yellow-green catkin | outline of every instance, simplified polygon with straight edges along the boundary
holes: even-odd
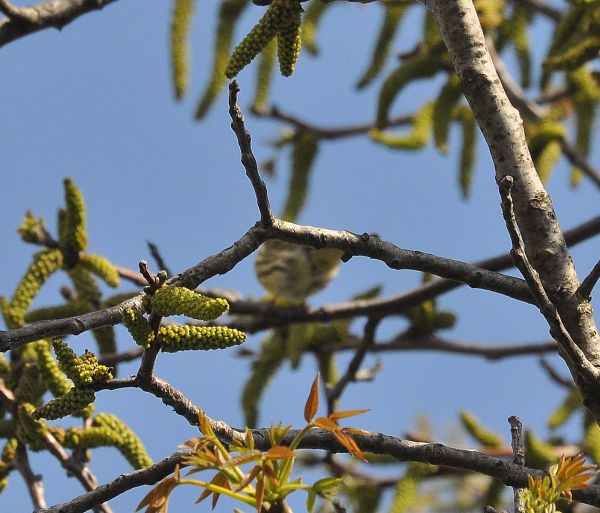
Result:
[[[497,28],[503,20],[505,3],[504,0],[474,0],[474,5],[483,30],[485,32]]]
[[[35,405],[26,402],[22,402],[17,405],[16,417],[17,421],[15,434],[20,441],[29,445],[32,450],[37,451],[45,449],[44,436],[48,432],[48,427],[45,421],[34,418],[33,415],[36,409]]]
[[[251,375],[245,384],[242,392],[241,401],[246,425],[251,428],[256,427],[258,418],[258,408],[261,396],[274,375],[281,365],[286,355],[285,339],[286,337],[286,329],[279,328],[274,330],[262,343],[259,355],[252,365]]]
[[[473,438],[485,447],[499,447],[503,445],[503,441],[501,437],[483,427],[478,419],[472,414],[463,410],[460,414],[460,418],[463,426]]]
[[[152,465],[152,460],[147,453],[143,444],[134,432],[122,421],[116,415],[100,413],[94,419],[93,426],[99,428],[103,428],[110,431],[116,435],[114,444],[132,466],[133,468],[138,469]]]
[[[544,68],[547,70],[569,70],[577,68],[589,61],[597,57],[600,50],[600,36],[587,36],[584,40],[572,46],[567,50],[562,53],[549,58],[544,61]]]
[[[26,311],[30,306],[34,298],[38,293],[45,281],[56,271],[62,267],[63,261],[61,250],[56,249],[46,249],[35,254],[32,263],[17,286],[9,305],[4,305],[4,313],[9,328],[12,329],[23,326]]]
[[[482,497],[481,503],[484,507],[486,506],[490,506],[494,508],[499,508],[502,504],[502,496],[506,488],[503,482],[499,480],[491,478],[489,484],[485,493]]]
[[[426,477],[435,472],[436,467],[426,464],[413,462],[409,464],[405,475],[398,481],[389,511],[389,513],[404,513],[412,510],[418,495],[418,490],[420,482]]]
[[[172,74],[176,98],[179,99],[183,98],[187,89],[189,78],[189,72],[190,51],[189,36],[195,5],[195,0],[174,0],[172,10],[170,38],[170,47]]]
[[[370,130],[369,135],[374,141],[393,149],[412,150],[416,150],[426,146],[429,140],[432,129],[432,116],[434,104],[435,103],[431,102],[424,105],[420,111],[415,115],[411,131],[407,134],[391,134],[380,130],[376,128]]]
[[[296,220],[304,205],[309,187],[310,173],[316,156],[318,152],[318,139],[312,132],[302,131],[296,137],[291,154],[291,174],[288,189],[288,194],[282,216],[284,220],[292,222]]]
[[[439,30],[435,17],[432,10],[426,9],[424,13],[423,24],[423,37],[422,35],[423,44],[428,48],[438,45],[441,41]]]
[[[561,144],[555,140],[550,142],[540,150],[536,156],[534,161],[536,169],[541,181],[545,184],[549,179],[562,153]]]
[[[3,448],[0,458],[2,462],[7,463],[12,462],[15,458],[18,445],[18,441],[15,437],[10,437],[7,441]]]
[[[312,323],[306,323],[302,324],[293,324],[289,326],[286,343],[287,353],[292,369],[297,369],[301,362],[302,356],[309,346],[310,347],[313,341],[313,336],[316,329],[316,325]]]
[[[420,55],[404,60],[397,69],[390,74],[383,83],[379,94],[378,101],[376,119],[376,124],[377,128],[382,129],[388,124],[388,119],[390,107],[398,95],[406,85],[416,80],[430,77],[441,71],[442,67],[440,56],[442,48],[439,48],[426,54]]]
[[[69,276],[77,293],[78,298],[88,302],[91,307],[95,309],[100,307],[101,292],[92,274],[85,268],[79,265],[74,266],[66,271]]]
[[[211,298],[195,292],[184,287],[172,286],[164,286],[159,289],[151,296],[151,300],[153,311],[159,315],[163,316],[180,315],[185,315],[191,318],[202,320],[212,320],[219,317],[228,310],[229,306],[227,300],[220,298]]]
[[[223,0],[220,5],[217,19],[218,19],[214,45],[213,62],[211,68],[211,75],[208,83],[197,105],[195,115],[196,119],[202,119],[207,113],[218,97],[226,82],[226,78],[225,71],[227,67],[229,59],[232,37],[236,22],[239,18],[243,10],[248,5],[248,0]]]
[[[112,264],[109,260],[102,256],[94,254],[85,254],[80,257],[79,264],[80,265],[100,278],[108,285],[112,287],[118,287],[120,283],[120,278],[118,270],[116,266]]]
[[[546,443],[541,440],[530,430],[525,430],[525,452],[526,458],[525,463],[528,467],[540,469],[546,469],[557,461],[557,457],[552,445]]]
[[[115,332],[112,326],[106,326],[92,330],[92,333],[97,344],[98,352],[102,355],[108,354],[116,352],[116,341]]]
[[[600,429],[596,423],[590,420],[585,430],[585,436],[582,445],[582,449],[589,455],[592,460],[593,464],[600,465]]]
[[[71,378],[76,385],[86,385],[96,383],[109,381],[112,377],[112,369],[106,366],[99,364],[97,357],[93,352],[86,350],[78,359],[78,374],[75,378]]]
[[[356,85],[357,89],[362,89],[371,83],[378,75],[387,61],[392,43],[401,21],[409,7],[408,3],[401,0],[387,0],[382,2],[384,9],[384,16],[377,40],[374,46],[372,53],[371,61],[368,67],[361,76]]]
[[[582,407],[583,404],[581,396],[577,390],[578,389],[573,389],[566,397],[563,402],[550,416],[547,421],[548,427],[555,429],[561,426],[568,421],[572,414]]]
[[[272,79],[276,53],[277,50],[276,39],[273,39],[265,48],[262,52],[257,70],[255,93],[253,104],[253,109],[259,112],[263,111],[267,108],[269,95]]]
[[[302,32],[302,45],[310,54],[315,55],[319,54],[319,49],[316,43],[316,38],[318,26],[327,8],[333,3],[320,0],[312,0],[309,4],[303,17]]]
[[[37,365],[30,363],[23,364],[17,385],[14,389],[14,394],[17,401],[24,402],[28,402],[34,404],[41,404],[41,399],[46,389],[45,383],[41,378],[39,370]]]
[[[280,72],[283,76],[290,76],[293,72],[300,53],[302,41],[301,38],[301,22],[303,9],[299,0],[282,0],[283,6],[278,25],[277,40],[277,50]]]
[[[155,335],[147,320],[141,311],[133,308],[129,308],[123,312],[123,323],[128,330],[135,342],[143,347],[148,348],[154,339]]]
[[[44,418],[48,420],[53,420],[77,413],[90,405],[95,399],[95,393],[92,387],[88,386],[77,386],[72,388],[64,395],[56,398],[47,403],[43,406],[39,408],[33,413],[33,417],[37,419]]]
[[[38,356],[37,361],[41,376],[49,390],[56,398],[64,395],[71,389],[72,385],[60,368],[59,364],[53,357],[50,349],[51,343],[44,339],[35,345],[36,352]]]
[[[595,78],[585,66],[567,73],[567,82],[570,88],[574,88],[573,103],[576,119],[576,138],[575,145],[579,154],[585,157],[589,154],[592,135],[594,131],[594,122],[596,115],[598,103],[600,100],[600,88]],[[580,183],[583,174],[580,168],[575,167],[571,173],[571,185],[574,187]]]
[[[64,304],[46,307],[42,307],[34,310],[31,310],[25,314],[25,322],[30,323],[35,322],[40,320],[59,319],[76,316],[90,311],[90,306],[88,302],[81,300],[75,300]]]
[[[271,40],[277,35],[279,18],[283,13],[282,4],[287,0],[273,0],[264,15],[243,40],[238,45],[234,50],[229,60],[225,73],[228,78],[233,78],[260,53]]]
[[[87,350],[81,357],[77,357],[71,348],[64,342],[60,339],[54,339],[52,345],[61,369],[75,385],[89,385],[93,383],[107,381],[112,378],[111,369],[103,365],[100,365],[95,355]]]
[[[475,161],[477,148],[476,139],[477,128],[472,111],[467,107],[463,105],[455,109],[454,118],[462,124],[462,142],[459,166],[458,180],[463,199],[468,198],[472,187]]]
[[[74,182],[70,177],[63,180],[66,209],[64,221],[64,229],[59,231],[59,236],[62,236],[60,243],[70,266],[74,262],[75,262],[78,254],[86,249],[88,241],[86,226],[86,210],[84,198],[81,192]]]
[[[520,80],[522,88],[528,88],[531,84],[531,65],[530,44],[528,31],[532,16],[531,11],[528,7],[519,4],[515,4],[512,22],[512,39],[519,68],[520,74]]]
[[[245,333],[235,329],[222,326],[208,326],[170,325],[160,327],[156,338],[161,344],[163,352],[175,352],[187,350],[207,350],[222,349],[238,345],[244,342],[246,338]]]
[[[347,483],[347,479],[345,478],[343,492],[345,496],[347,496],[350,501],[352,507],[352,511],[363,513],[376,513],[380,501],[382,488],[377,485],[372,485],[358,482],[354,483]]]
[[[22,241],[35,244],[40,244],[45,239],[46,231],[45,221],[41,218],[36,218],[30,210],[25,215],[21,225],[18,227],[17,232],[20,234]]]
[[[453,114],[456,104],[462,96],[459,78],[456,73],[451,73],[437,98],[434,104],[433,113],[433,131],[434,141],[439,151],[446,154],[448,150],[448,135],[450,124],[453,118]]]

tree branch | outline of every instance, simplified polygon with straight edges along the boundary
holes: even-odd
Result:
[[[321,247],[325,244],[343,249],[351,254],[362,254],[381,260],[388,259],[394,265],[406,262],[396,257],[396,253],[415,264],[415,269],[434,273],[439,272],[458,281],[437,280],[415,289],[387,299],[365,300],[304,311],[296,309],[277,309],[271,306],[264,307],[269,314],[277,311],[281,314],[278,323],[263,320],[255,325],[243,327],[250,332],[292,322],[322,321],[364,315],[395,313],[414,306],[464,284],[478,288],[491,287],[498,280],[522,295],[521,300],[533,301],[523,281],[495,273],[488,273],[489,269],[500,269],[512,266],[510,255],[504,255],[481,261],[472,265],[414,251],[403,250],[372,236],[360,236],[347,232],[335,232],[278,221],[277,225],[265,228],[255,225],[231,246],[170,279],[168,283],[195,288],[213,275],[228,273],[236,264],[254,251],[269,236],[293,242],[312,244]],[[101,326],[120,324],[123,310],[140,304],[142,294],[112,307],[69,318],[37,322],[16,330],[0,331],[0,351],[5,351],[39,339],[53,336],[76,335]],[[570,243],[577,243],[600,232],[600,217],[596,217],[569,232]],[[353,248],[352,239],[361,241],[359,247]],[[461,275],[466,282],[459,283]],[[237,310],[232,313],[244,313]]]
[[[2,0],[0,10],[8,17],[0,21],[0,47],[15,40],[35,32],[49,28],[61,29],[66,25],[80,16],[92,11],[101,9],[116,0],[51,0],[39,3],[29,7],[18,7],[11,5],[8,0]]]
[[[527,475],[538,476],[546,475],[543,471],[524,467],[500,458],[489,456],[474,450],[459,449],[443,445],[409,441],[378,433],[353,436],[363,452],[391,455],[400,461],[415,461],[467,470],[501,479],[506,485],[523,487],[527,486]],[[156,464],[144,469],[121,475],[116,479],[68,502],[44,509],[39,513],[82,513],[97,503],[106,501],[134,488],[143,485],[152,485],[172,473],[176,465],[180,465],[187,455],[186,451],[178,451]],[[337,441],[331,432],[314,429],[306,434],[299,447],[305,449],[320,449],[338,453],[346,453],[346,449]],[[595,506],[600,506],[600,486],[590,485],[587,489],[573,491],[573,496],[577,501]],[[253,430],[256,449],[264,451],[271,447],[266,430]],[[287,446],[298,433],[297,429],[287,433],[282,443]]]
[[[275,218],[269,203],[268,195],[266,186],[259,174],[257,162],[252,152],[251,145],[251,137],[244,124],[244,117],[237,103],[237,96],[240,90],[238,82],[234,79],[229,85],[229,111],[232,121],[231,126],[237,138],[241,153],[241,160],[247,175],[253,186],[259,209],[261,216],[261,221],[264,226],[268,226],[272,224]]]
[[[541,285],[565,326],[566,331],[585,358],[587,377],[597,376],[595,366],[600,366],[600,339],[590,303],[575,296],[579,283],[573,261],[566,245],[550,198],[540,181],[529,153],[521,119],[517,110],[511,106],[493,64],[472,0],[427,0],[428,7],[432,9],[462,86],[463,91],[488,144],[494,163],[498,185],[509,175],[514,179],[512,190],[515,217],[522,239],[527,258],[539,276]],[[590,384],[575,365],[569,364],[570,369],[584,396],[586,404],[598,423],[600,420],[600,384],[595,381]]]

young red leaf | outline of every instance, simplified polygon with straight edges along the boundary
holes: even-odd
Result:
[[[237,492],[242,490],[247,486],[254,480],[261,470],[261,467],[258,465],[252,468],[252,469],[240,483],[238,487],[235,491]]]
[[[304,417],[307,423],[310,423],[314,417],[317,411],[319,403],[319,375],[318,373],[311,387],[311,389],[305,405],[304,412]]]
[[[344,411],[336,412],[333,413],[328,416],[330,419],[335,421],[339,419],[345,418],[362,414],[371,410],[367,409],[357,409],[355,410],[348,410]]]
[[[265,455],[266,459],[271,460],[289,459],[294,457],[294,451],[285,446],[278,445],[278,446],[273,447],[268,450]]]

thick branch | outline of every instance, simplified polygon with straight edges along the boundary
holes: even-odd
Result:
[[[452,448],[441,444],[413,442],[378,433],[372,433],[368,435],[355,436],[357,443],[364,452],[390,455],[401,461],[416,461],[468,470],[500,479],[507,485],[523,487],[527,485],[527,475],[539,476],[544,475],[543,471],[526,468],[503,459],[485,455],[477,451]],[[179,451],[151,467],[122,475],[116,479],[68,502],[44,509],[39,513],[82,513],[97,503],[111,499],[138,486],[154,484],[173,472],[176,465],[181,464],[187,453]],[[347,452],[329,431],[311,430],[302,440],[300,448],[321,449],[337,453]],[[585,489],[573,491],[573,496],[577,501],[600,507],[600,486],[592,485]],[[271,447],[265,430],[255,430],[254,434],[256,449],[266,450]],[[299,431],[289,431],[282,443],[289,444]]]
[[[433,10],[443,38],[460,79],[463,91],[488,144],[495,166],[497,184],[510,174],[514,179],[512,192],[516,222],[520,231],[528,260],[538,274],[543,288],[551,302],[555,305],[568,333],[592,366],[600,365],[600,338],[595,323],[591,304],[575,294],[579,286],[575,268],[562,234],[549,196],[544,189],[535,169],[528,149],[521,119],[517,110],[511,106],[494,67],[472,0],[428,0],[427,5]],[[582,391],[596,420],[600,420],[600,402],[597,398],[598,386]],[[568,362],[572,373],[577,371],[573,362]],[[573,375],[581,387],[582,376]]]

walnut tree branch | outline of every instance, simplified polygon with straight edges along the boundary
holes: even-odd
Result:
[[[471,0],[427,0],[426,4],[433,12],[461,83],[462,88],[490,149],[496,172],[496,182],[500,185],[506,176],[513,176],[512,198],[515,220],[522,238],[527,259],[538,274],[541,285],[562,322],[566,331],[587,362],[584,376],[571,364],[570,369],[585,398],[585,403],[596,420],[600,423],[600,385],[597,381],[582,383],[588,378],[597,375],[595,366],[600,366],[600,335],[596,326],[591,303],[574,295],[580,286],[573,261],[564,240],[550,197],[544,189],[534,166],[527,144],[519,112],[510,103],[493,64],[475,8]]]
[[[16,7],[7,0],[1,0],[0,9],[7,17],[0,21],[0,48],[6,44],[35,32],[49,28],[61,29],[77,18],[92,11],[101,9],[116,0],[50,0],[27,7]]]
[[[266,186],[259,174],[258,165],[252,151],[250,133],[246,130],[244,122],[244,117],[237,103],[237,96],[240,90],[238,82],[234,79],[229,85],[229,111],[232,121],[231,126],[237,138],[241,153],[241,160],[247,175],[253,186],[259,209],[261,216],[261,221],[263,225],[267,226],[273,223],[275,217],[270,206]]]
[[[545,472],[535,469],[526,468],[501,458],[486,455],[474,450],[459,449],[436,443],[413,442],[378,433],[371,433],[367,435],[355,435],[355,440],[364,452],[389,455],[401,461],[416,461],[467,470],[501,479],[507,486],[527,486],[527,475],[542,476]],[[114,480],[68,502],[50,507],[38,513],[82,513],[97,503],[111,499],[138,486],[154,484],[173,472],[176,465],[180,464],[188,453],[179,451],[150,467],[122,475]],[[300,444],[300,448],[320,449],[342,454],[347,450],[337,441],[331,432],[314,429],[307,433]],[[584,490],[573,490],[573,496],[576,501],[600,507],[600,486],[591,485]],[[263,451],[270,449],[270,442],[266,430],[253,430],[256,448]],[[283,444],[289,444],[299,431],[293,429],[284,437]]]

